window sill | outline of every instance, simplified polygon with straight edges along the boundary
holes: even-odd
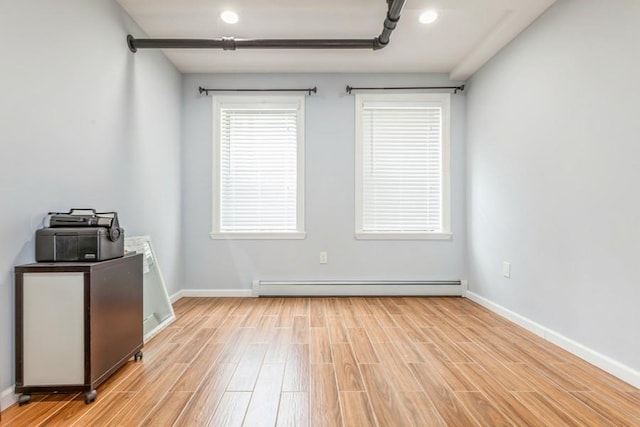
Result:
[[[286,232],[276,233],[268,232],[262,233],[250,232],[244,233],[240,232],[230,233],[210,232],[210,238],[214,240],[301,240],[306,238],[306,232]]]
[[[453,235],[451,232],[429,233],[371,233],[355,232],[355,238],[359,240],[451,240]]]

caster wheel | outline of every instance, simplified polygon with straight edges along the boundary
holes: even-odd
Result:
[[[18,402],[19,406],[22,406],[29,403],[31,399],[31,395],[29,394],[23,394],[18,398]]]
[[[143,355],[142,351],[138,351],[134,356],[134,361],[139,361],[143,359]]]
[[[96,390],[92,390],[90,391],[85,393],[85,404],[88,404],[96,400],[97,396],[97,392]]]

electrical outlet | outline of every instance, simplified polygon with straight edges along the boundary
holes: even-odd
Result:
[[[504,263],[503,261],[502,273],[505,278],[510,278],[511,276],[511,265],[510,263],[505,261]]]
[[[327,252],[320,252],[320,257],[319,255],[320,260],[320,264],[327,264],[328,262],[328,256]]]

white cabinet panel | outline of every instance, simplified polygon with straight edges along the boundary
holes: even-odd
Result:
[[[84,280],[83,273],[68,273],[25,273],[23,281],[24,297],[23,317],[24,339],[24,386],[37,385],[42,386],[80,384],[84,383]]]

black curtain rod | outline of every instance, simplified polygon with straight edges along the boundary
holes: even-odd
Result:
[[[466,85],[452,86],[433,86],[411,87],[353,87],[346,85],[346,93],[351,94],[355,90],[424,90],[445,89],[454,90],[454,94],[459,91],[463,91]]]
[[[207,88],[199,87],[199,94],[205,93],[206,96],[208,96],[210,92],[308,92],[308,96],[313,93],[317,93],[317,87],[309,88],[286,88],[280,89],[276,88],[272,89],[267,89],[237,88],[233,89],[221,88]]]

